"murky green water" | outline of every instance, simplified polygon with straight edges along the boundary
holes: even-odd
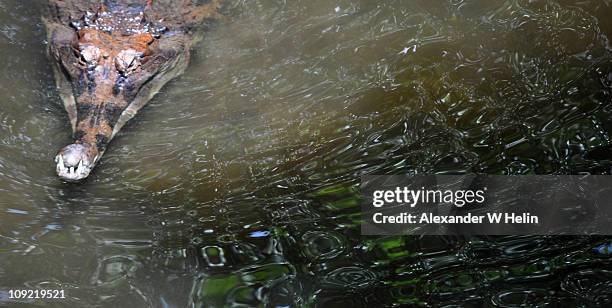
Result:
[[[428,305],[511,306],[515,305],[590,306],[612,301],[612,259],[604,237],[362,237],[359,233],[359,175],[367,174],[428,173],[558,174],[579,173],[610,174],[612,170],[612,18],[611,0],[555,1],[500,0],[398,1],[235,1],[226,20],[221,20],[195,52],[187,73],[167,86],[115,139],[91,178],[81,185],[63,184],[56,178],[52,159],[58,149],[70,141],[70,127],[54,87],[49,61],[45,56],[44,33],[34,1],[0,0],[0,267],[0,306],[17,304],[8,300],[7,289],[38,288],[66,289],[68,300],[25,303],[43,306],[102,307],[131,305],[138,307],[230,306],[353,307]]]

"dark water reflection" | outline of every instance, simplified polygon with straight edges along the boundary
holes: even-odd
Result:
[[[558,174],[579,173],[610,174],[612,165],[611,120],[612,50],[612,2],[606,0],[562,1],[330,1],[237,1],[196,52],[188,72],[163,90],[119,135],[88,182],[77,186],[60,183],[54,175],[52,157],[69,139],[69,124],[55,91],[49,63],[44,54],[44,32],[33,1],[0,0],[0,201],[0,285],[3,292],[11,288],[65,288],[70,298],[64,302],[45,302],[50,306],[187,306],[324,306],[349,305],[353,307],[405,305],[590,306],[612,301],[611,247],[604,237],[360,237],[358,176],[373,173],[435,173]],[[0,305],[9,304],[0,292]]]

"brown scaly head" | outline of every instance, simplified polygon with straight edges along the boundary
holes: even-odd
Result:
[[[57,85],[72,125],[74,142],[60,150],[55,159],[57,175],[67,181],[78,181],[86,178],[103,154],[109,142],[127,121],[158,92],[163,85],[184,71],[189,57],[189,48],[197,38],[193,24],[215,16],[219,1],[209,1],[197,7],[192,2],[179,9],[171,6],[154,8],[152,1],[107,1],[110,5],[101,5],[97,9],[83,12],[78,10],[78,1],[61,1],[55,0],[55,18],[45,19],[50,45],[49,51],[56,63],[55,69]],[[147,10],[158,11],[165,8],[169,11],[168,21],[155,15],[155,22],[148,21]],[[184,17],[192,17],[191,23],[183,21]],[[201,12],[196,17],[192,12]],[[183,1],[176,1],[180,6]]]

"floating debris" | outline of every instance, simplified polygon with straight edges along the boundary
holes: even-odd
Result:
[[[599,254],[612,254],[612,243],[605,243],[607,244],[603,244],[596,246],[598,247],[593,248],[594,251]]]

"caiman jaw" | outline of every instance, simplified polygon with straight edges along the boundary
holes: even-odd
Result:
[[[59,152],[55,158],[57,175],[62,179],[69,182],[76,182],[84,179],[88,176],[98,160],[99,156],[93,146],[86,144],[74,143],[65,147]]]

